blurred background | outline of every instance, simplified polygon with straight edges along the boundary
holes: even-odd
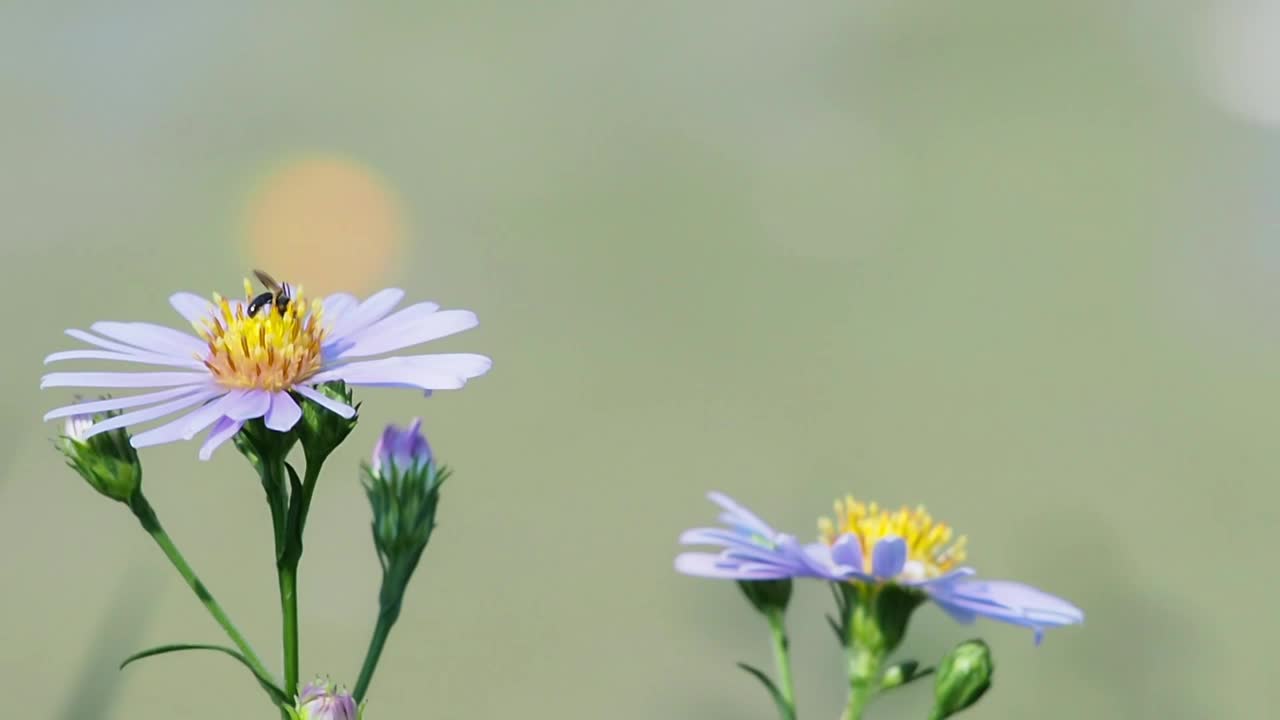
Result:
[[[431,347],[491,354],[495,369],[458,393],[363,392],[363,423],[332,460],[315,501],[300,582],[304,672],[353,683],[373,622],[378,574],[356,469],[384,423],[421,415],[438,454],[454,468],[437,531],[375,679],[367,718],[772,718],[767,696],[733,662],[769,665],[767,631],[730,584],[680,577],[671,569],[679,531],[714,519],[703,493],[719,488],[801,535],[846,491],[890,505],[922,503],[970,537],[970,558],[986,577],[1019,579],[1074,600],[1089,618],[1033,647],[1029,632],[989,623],[963,628],[926,607],[901,654],[932,662],[954,643],[981,633],[995,647],[997,687],[967,718],[1259,718],[1277,706],[1276,428],[1280,415],[1280,3],[1257,0],[966,0],[619,2],[248,3],[7,3],[0,5],[0,317],[6,341],[0,432],[0,689],[25,719],[274,718],[243,670],[220,655],[176,655],[115,670],[120,658],[147,645],[223,638],[127,511],[92,493],[49,446],[57,428],[39,418],[72,392],[37,389],[43,355],[75,345],[61,330],[107,319],[184,324],[165,301],[177,289],[235,294],[252,266],[319,293],[401,286],[413,297],[478,311],[481,327]],[[280,666],[269,521],[256,478],[230,445],[203,464],[189,442],[146,451],[146,489],[174,538],[262,653]],[[803,586],[790,614],[802,717],[837,718],[844,696],[839,653],[825,626],[826,588]],[[890,695],[870,718],[923,717],[929,692],[925,686]]]

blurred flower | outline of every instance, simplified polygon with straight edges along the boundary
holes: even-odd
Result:
[[[140,486],[142,471],[136,451],[130,444],[127,432],[122,428],[96,433],[91,432],[96,423],[106,422],[117,413],[107,412],[73,415],[66,419],[63,434],[55,445],[67,457],[69,466],[76,470],[92,487],[105,496],[123,502],[129,502]],[[92,412],[111,400],[105,399],[81,405]]]
[[[492,364],[488,357],[472,354],[416,355],[367,359],[461,332],[478,324],[474,313],[464,310],[439,311],[437,304],[424,301],[390,313],[404,295],[402,289],[385,289],[361,302],[349,294],[337,294],[308,303],[297,288],[289,302],[248,311],[254,292],[246,279],[244,300],[228,300],[215,295],[213,303],[191,293],[175,293],[169,302],[196,329],[196,336],[150,323],[99,322],[91,326],[92,332],[68,329],[67,334],[96,347],[50,354],[45,363],[66,360],[111,360],[173,368],[167,371],[131,372],[67,372],[47,374],[40,387],[165,388],[97,404],[96,410],[136,409],[89,428],[87,435],[137,424],[184,412],[182,416],[131,438],[135,448],[188,439],[210,427],[199,457],[206,459],[249,420],[263,418],[269,430],[289,432],[304,414],[297,399],[306,399],[346,419],[356,414],[353,407],[318,390],[317,386],[339,380],[353,386],[403,387],[424,390],[461,388],[468,379],[484,374]],[[86,406],[74,405],[48,412],[45,420],[87,413]]]
[[[439,488],[448,475],[447,469],[436,466],[429,444],[421,431],[421,419],[414,419],[406,429],[389,424],[378,440],[369,463],[365,468],[365,488],[373,513],[373,533],[376,547],[386,569],[405,558],[410,573],[418,556],[429,540],[439,500]]]
[[[676,569],[689,575],[740,580],[779,579],[789,577],[810,577],[877,587],[892,585],[932,600],[959,622],[969,623],[980,616],[1033,629],[1038,643],[1045,628],[1083,622],[1083,612],[1066,601],[1017,582],[970,580],[975,570],[959,564],[964,560],[964,538],[954,539],[950,527],[934,521],[922,507],[891,512],[847,498],[836,503],[836,521],[824,519],[819,523],[822,542],[802,545],[791,536],[779,533],[750,511],[720,493],[710,493],[709,498],[727,511],[719,517],[729,528],[703,528],[686,531],[679,540],[684,544],[717,545],[723,548],[719,553],[686,552],[676,558]]]
[[[981,639],[975,639],[960,644],[945,657],[939,667],[935,684],[935,701],[930,720],[943,720],[975,704],[990,687],[993,670],[993,660],[988,646]]]
[[[331,683],[325,678],[318,678],[305,686],[299,694],[295,706],[290,712],[294,720],[359,720],[363,714],[363,706],[357,704],[352,696],[343,688]]]

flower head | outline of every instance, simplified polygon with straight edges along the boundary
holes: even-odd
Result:
[[[128,503],[140,487],[142,470],[136,451],[129,443],[128,435],[121,427],[98,433],[91,432],[95,425],[108,422],[116,413],[100,412],[95,415],[90,413],[68,416],[64,424],[64,432],[55,445],[67,458],[69,466],[76,470],[95,490],[112,499]],[[107,400],[83,404],[91,410]]]
[[[405,295],[400,289],[385,289],[362,301],[343,293],[308,302],[299,287],[287,301],[249,312],[253,291],[246,280],[244,300],[230,300],[215,294],[212,302],[191,293],[173,294],[169,303],[194,327],[194,335],[145,322],[97,322],[88,331],[68,330],[67,334],[94,347],[55,353],[46,358],[46,363],[70,360],[108,360],[169,368],[158,372],[58,372],[45,375],[40,386],[149,389],[143,393],[116,398],[95,410],[131,410],[87,430],[88,434],[144,423],[180,413],[179,417],[132,437],[135,448],[189,439],[208,428],[209,432],[199,456],[206,459],[249,420],[262,418],[267,428],[281,433],[291,430],[304,414],[298,400],[306,400],[346,419],[356,414],[353,406],[320,391],[319,386],[339,380],[350,386],[404,387],[426,391],[461,388],[467,380],[486,373],[492,362],[485,356],[463,353],[378,357],[475,327],[476,315],[466,310],[442,310],[434,303],[422,302],[391,312]],[[44,419],[64,418],[87,412],[82,404],[53,409]]]
[[[1033,629],[1038,643],[1045,628],[1084,622],[1082,611],[1066,601],[1018,582],[973,580],[974,569],[963,565],[965,538],[956,538],[949,526],[936,522],[922,507],[891,512],[847,498],[836,503],[836,519],[819,521],[821,542],[802,545],[791,536],[776,532],[753,513],[722,494],[710,493],[709,498],[727,511],[720,518],[729,528],[693,529],[681,535],[681,543],[720,546],[718,553],[692,552],[678,555],[675,568],[689,575],[740,580],[751,580],[807,577],[879,587],[890,584],[932,600],[957,621],[968,623],[981,616]]]
[[[359,720],[363,713],[363,706],[357,705],[354,699],[345,689],[330,682],[325,678],[317,678],[305,686],[299,694],[294,708],[289,712],[295,720]]]

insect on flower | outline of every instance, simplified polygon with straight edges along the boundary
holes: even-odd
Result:
[[[279,283],[271,276],[264,271],[256,269],[252,272],[268,291],[258,295],[251,300],[246,309],[247,317],[253,317],[264,307],[271,305],[283,316],[287,311],[289,303],[292,299],[292,291],[288,284]]]

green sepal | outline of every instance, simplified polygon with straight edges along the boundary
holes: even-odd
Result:
[[[227,655],[237,660],[251,672],[262,688],[271,698],[273,703],[286,708],[292,703],[283,690],[276,685],[273,679],[259,675],[245,657],[237,650],[222,645],[190,643],[178,643],[158,646],[137,652],[124,659],[119,666],[120,671],[135,661],[158,655],[189,650],[203,650],[219,652]]]
[[[267,428],[262,418],[255,418],[244,423],[240,431],[233,437],[233,441],[238,450],[247,458],[261,476],[264,472],[265,462],[283,461],[298,439],[297,427],[286,432],[280,432]]]
[[[870,647],[878,647],[884,655],[888,655],[899,646],[905,635],[911,615],[925,601],[925,596],[919,591],[891,584],[881,586],[871,599],[873,617],[877,630],[872,634],[878,634],[878,638],[871,639]]]
[[[302,417],[296,428],[308,463],[320,463],[341,444],[355,427],[359,418],[359,404],[354,402],[352,392],[342,381],[335,381],[316,386],[316,390],[327,397],[355,408],[356,412],[351,418],[345,418],[309,399],[301,399]]]
[[[778,709],[779,717],[785,720],[795,720],[795,714],[776,685],[769,676],[759,669],[746,663],[740,662],[736,665],[751,675],[761,682],[769,693]]]
[[[792,583],[791,578],[775,580],[758,580],[738,581],[737,585],[743,594],[756,610],[763,614],[768,615],[773,609],[783,613],[788,606],[792,591]]]
[[[129,432],[124,428],[117,428],[96,434],[85,440],[65,434],[55,440],[55,447],[66,457],[68,465],[80,475],[98,492],[106,497],[127,504],[140,489],[142,478],[142,467],[136,449],[132,447]],[[90,420],[80,422],[98,423],[120,415],[120,410],[93,414]],[[67,425],[78,424],[73,418]]]

